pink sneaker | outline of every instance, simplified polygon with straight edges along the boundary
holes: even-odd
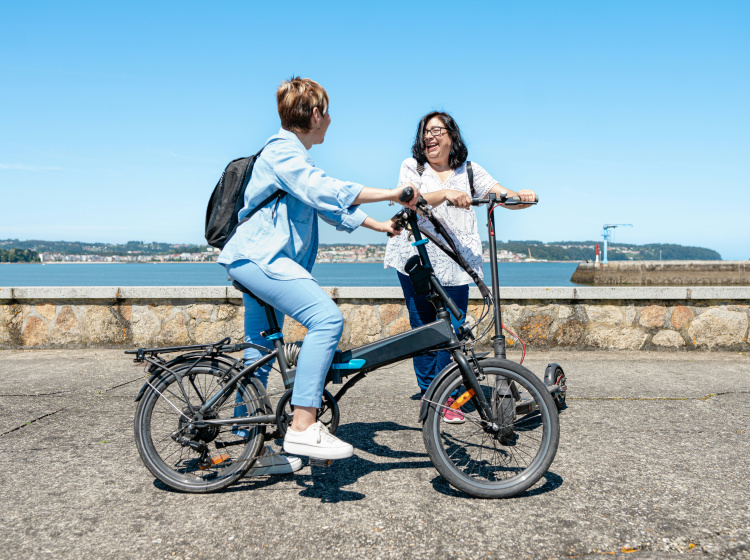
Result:
[[[450,408],[443,408],[443,421],[447,423],[456,424],[461,424],[465,422],[464,416],[460,409],[454,410]],[[446,402],[446,407],[450,407],[455,401],[451,396]]]

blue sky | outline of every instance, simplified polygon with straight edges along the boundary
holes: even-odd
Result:
[[[279,127],[274,94],[280,81],[294,74],[318,80],[330,93],[332,121],[325,143],[310,150],[314,160],[331,176],[385,189],[395,186],[401,161],[409,155],[418,119],[433,108],[449,111],[460,125],[471,157],[509,189],[531,188],[540,194],[541,205],[526,211],[501,213],[499,238],[549,241],[598,239],[603,223],[631,223],[634,227],[617,229],[616,241],[635,243],[676,243],[714,248],[726,259],[750,259],[750,1],[536,1],[533,2],[268,2],[6,2],[0,9],[0,238],[122,242],[129,240],[201,243],[207,198],[228,160],[255,152]],[[384,238],[362,228],[349,236],[321,223],[321,242],[385,242]],[[374,218],[385,219],[394,211],[384,203],[365,207]]]

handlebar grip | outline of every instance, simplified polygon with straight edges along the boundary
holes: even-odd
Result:
[[[412,187],[406,187],[402,192],[399,198],[400,202],[407,202],[412,199],[413,195],[414,195],[414,191]]]

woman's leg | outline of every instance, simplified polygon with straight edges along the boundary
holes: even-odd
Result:
[[[410,280],[409,276],[397,273],[404,295],[411,327],[416,328],[436,320],[436,314],[434,306],[428,301],[424,295],[417,295]],[[435,375],[438,356],[436,352],[430,352],[413,357],[413,363],[418,385],[423,396]]]
[[[276,280],[266,276],[258,266],[249,261],[238,261],[227,268],[230,277],[244,285],[262,300],[267,302],[279,311],[291,317],[309,329],[300,351],[291,403],[295,408],[293,421],[285,439],[285,450],[291,432],[308,432],[307,428],[317,426],[316,419],[317,409],[320,405],[326,376],[343,329],[343,318],[337,306],[315,281],[307,279]],[[351,456],[352,448],[329,434],[321,435],[319,426],[315,432],[301,438],[293,452],[302,453],[299,449],[316,451],[316,447],[325,447],[327,451],[314,455],[323,458],[340,458]]]
[[[463,317],[459,322],[451,313],[450,316],[453,327],[457,334],[460,326],[465,322],[468,305],[469,285],[461,285],[459,286],[444,286],[444,289],[449,297],[454,301],[456,305],[463,314]],[[450,352],[446,351],[438,351],[433,377],[448,365],[452,359]]]

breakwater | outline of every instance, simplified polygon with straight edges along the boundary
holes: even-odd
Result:
[[[750,308],[750,287],[695,287],[664,288],[606,287],[502,288],[503,322],[531,347],[630,349],[749,350]],[[205,287],[120,287],[0,288],[0,348],[152,347],[212,342],[229,335],[235,341],[243,338],[243,311],[240,293],[230,287],[209,286]],[[400,288],[326,288],[329,294],[342,310],[345,326],[340,348],[345,349],[408,330],[409,323]],[[468,321],[476,322],[480,316],[482,304],[477,288],[471,288]],[[301,325],[287,318],[283,332],[288,341],[300,340],[306,332]],[[482,350],[490,347],[489,335],[477,345]],[[488,316],[481,327],[492,320]]]
[[[580,263],[571,277],[571,281],[578,284],[602,286],[750,286],[750,261],[611,261],[606,264]]]

